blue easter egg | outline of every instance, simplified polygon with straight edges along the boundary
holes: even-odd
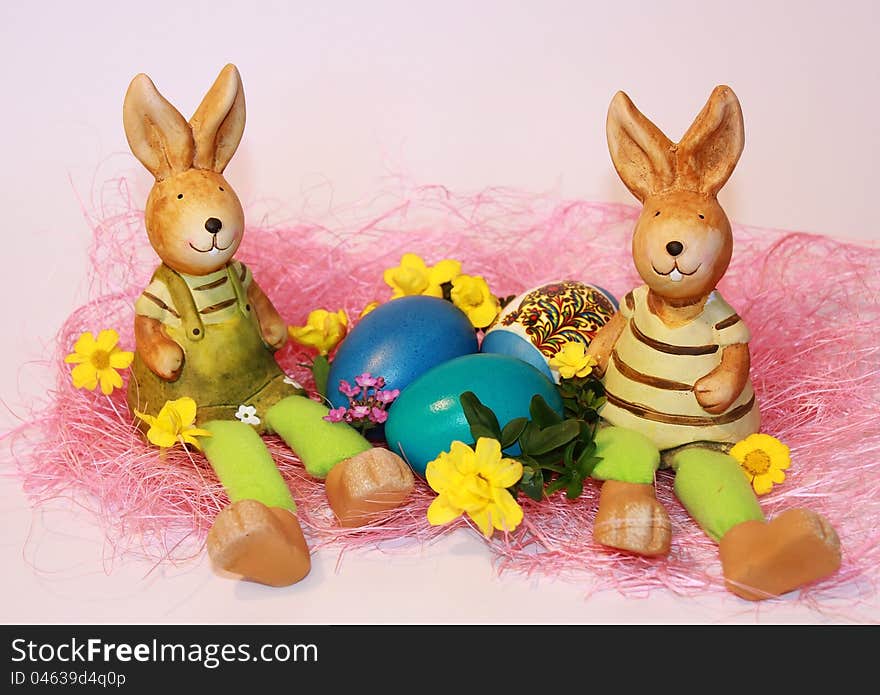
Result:
[[[471,444],[473,439],[459,399],[462,392],[471,391],[495,413],[502,427],[515,417],[529,417],[529,404],[534,395],[540,394],[552,409],[563,416],[562,400],[553,382],[531,365],[510,356],[493,354],[474,354],[457,358],[439,365],[424,374],[406,388],[391,407],[385,429],[388,446],[403,457],[417,473],[424,475],[427,464],[442,452],[449,450],[452,442],[456,440]],[[520,453],[516,444],[505,451],[512,455]]]
[[[433,367],[457,357],[478,352],[476,333],[470,321],[462,311],[446,300],[427,296],[409,296],[393,300],[379,306],[360,320],[340,345],[329,370],[327,396],[334,407],[349,406],[349,398],[338,391],[339,380],[346,380],[352,385],[356,376],[366,372],[384,377],[387,389],[404,389],[415,379]]]
[[[567,341],[579,341],[588,346],[597,332],[617,311],[618,303],[610,293],[598,286],[573,280],[546,283],[523,293],[507,304],[485,335],[481,345],[481,352],[503,354],[518,358],[532,365],[548,377],[558,382],[558,372],[549,367],[548,362]]]

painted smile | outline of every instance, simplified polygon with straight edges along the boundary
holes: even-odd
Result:
[[[671,270],[665,273],[661,272],[652,264],[652,268],[656,274],[666,277],[673,282],[679,282],[686,276],[691,276],[697,272],[701,266],[700,263],[692,272],[686,272],[679,269],[676,262]]]
[[[202,249],[197,247],[190,242],[189,245],[192,249],[200,253],[209,253],[215,250],[221,252],[226,250],[230,248],[234,241],[234,237],[226,247],[220,247],[217,243],[217,237],[213,237],[212,244],[208,249]]]

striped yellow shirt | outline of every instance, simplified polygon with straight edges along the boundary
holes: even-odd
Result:
[[[207,325],[223,323],[238,315],[236,294],[228,278],[227,268],[224,267],[205,276],[194,276],[180,273],[191,293],[203,324]],[[144,291],[135,303],[135,314],[157,319],[164,325],[175,327],[181,326],[180,308],[175,307],[169,290],[161,280],[155,279]],[[231,266],[241,281],[245,293],[253,280],[248,268],[241,261],[232,261]]]
[[[681,327],[668,327],[648,306],[648,286],[642,286],[627,295],[619,310],[627,322],[612,352],[605,376],[607,402],[600,415],[612,424],[640,431],[654,441],[662,450],[697,441],[736,442],[759,429],[760,419],[751,382],[747,382],[743,392],[724,413],[713,415],[702,409],[693,391],[694,383],[720,365],[724,347],[749,342],[749,330],[716,290],[711,293],[700,315]]]

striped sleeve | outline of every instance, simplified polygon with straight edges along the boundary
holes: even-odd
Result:
[[[733,313],[715,323],[714,327],[715,341],[721,348],[735,344],[748,343],[750,339],[750,332],[748,328],[742,320],[736,313]]]
[[[253,280],[252,275],[248,267],[242,261],[233,261],[233,268],[237,275],[244,290],[247,291]]]
[[[633,316],[635,308],[635,299],[632,291],[627,294],[619,305],[619,313],[624,317],[628,319]]]
[[[173,305],[170,293],[164,283],[154,279],[135,302],[135,311],[136,315],[149,317],[157,320],[164,324],[173,324],[180,321],[180,315]]]

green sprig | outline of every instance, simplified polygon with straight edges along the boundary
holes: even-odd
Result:
[[[474,393],[469,391],[461,394],[460,401],[475,442],[482,436],[499,440],[502,449],[506,449],[518,443],[522,454],[512,457],[523,464],[523,476],[511,490],[515,497],[519,491],[538,502],[564,489],[567,499],[575,499],[582,494],[584,484],[601,458],[596,455],[595,434],[599,419],[598,411],[605,402],[604,388],[597,378],[590,376],[562,381],[558,387],[565,407],[565,417],[560,417],[539,394],[530,401],[529,418],[521,417],[515,418],[502,427],[493,411],[482,403]]]

